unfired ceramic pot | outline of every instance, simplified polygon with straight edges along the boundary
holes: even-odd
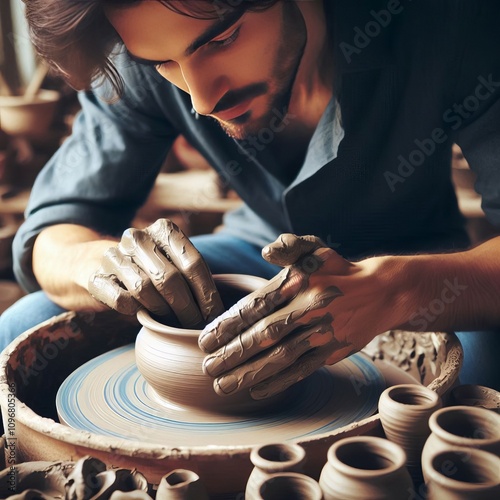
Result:
[[[193,471],[182,469],[176,469],[167,474],[161,479],[156,495],[156,500],[208,500],[209,498],[205,488],[197,474]]]
[[[54,118],[58,103],[60,99],[60,93],[56,91],[43,89],[39,91],[35,97],[29,99],[23,96],[0,96],[0,120],[4,131],[12,135],[18,135],[30,138],[40,138],[44,136],[49,128]]]
[[[251,496],[245,495],[245,500],[323,500],[322,492],[318,483],[310,477],[303,474],[290,472],[271,474],[260,486],[258,491],[255,496]]]
[[[277,473],[292,472],[298,473],[302,471],[306,456],[305,450],[300,445],[289,443],[277,443],[275,444],[268,444],[253,448],[250,455],[250,459],[254,467],[249,477],[246,488],[245,494],[245,498],[252,499],[260,498],[258,497],[261,485],[270,477]]]
[[[443,408],[435,412],[429,419],[431,434],[426,442],[422,452],[422,467],[425,481],[428,482],[427,471],[431,469],[432,458],[438,453],[444,451],[453,451],[456,447],[463,448],[481,449],[500,456],[500,415],[485,409],[463,406]]]
[[[223,413],[242,413],[261,409],[273,404],[275,400],[254,401],[247,390],[233,396],[222,397],[216,394],[213,388],[213,379],[202,372],[202,363],[205,355],[198,346],[198,337],[202,331],[182,329],[163,324],[153,318],[147,310],[140,310],[137,316],[139,321],[143,326],[136,339],[135,349],[136,363],[139,370],[161,401],[170,404],[197,409],[199,411]],[[257,277],[242,275],[215,275],[214,279],[226,308],[228,308],[249,293],[263,286],[267,281]]]
[[[481,407],[500,413],[500,392],[484,386],[472,384],[462,384],[451,390],[449,399],[451,405],[461,405],[466,406]]]
[[[361,436],[342,439],[329,448],[327,456],[327,462],[322,470],[319,483],[325,500],[357,500],[363,498],[374,500],[407,500],[412,487],[412,480],[408,471],[405,466],[406,458],[404,450],[397,444],[381,438],[370,436]]]
[[[381,395],[379,401],[379,414],[386,438],[400,445],[405,451],[407,458],[406,464],[414,481],[421,482],[421,452],[430,433],[428,421],[433,412],[441,407],[441,400],[437,393],[421,385],[405,384],[387,388]]]
[[[442,451],[433,456],[425,472],[427,479],[427,500],[498,500],[500,496],[500,458],[491,453],[476,449],[456,448],[454,450]]]

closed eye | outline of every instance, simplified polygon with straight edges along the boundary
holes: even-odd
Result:
[[[206,44],[209,47],[225,47],[230,45],[235,42],[239,35],[241,27],[241,25],[233,31],[230,35],[223,39],[219,40],[212,40]]]

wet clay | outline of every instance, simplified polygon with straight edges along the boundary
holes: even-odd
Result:
[[[265,286],[241,301],[206,328],[200,337],[200,346],[206,351],[214,353],[205,358],[203,367],[206,374],[217,377],[214,383],[216,393],[226,395],[251,387],[252,398],[261,399],[274,395],[303,379],[325,364],[333,352],[342,352],[346,357],[355,351],[353,344],[336,339],[332,323],[334,317],[324,309],[334,300],[344,294],[334,285],[323,288],[313,286],[313,274],[323,266],[329,250],[321,247],[312,254],[301,257],[295,265],[287,267]],[[302,249],[314,247],[318,241],[300,241]]]
[[[115,498],[123,498],[122,494],[126,492],[141,492],[145,494],[145,498],[152,498],[147,495],[149,488],[146,478],[139,472],[122,468],[108,469],[105,463],[98,459],[87,456],[82,458],[76,462],[27,462],[13,466],[15,471],[16,483],[12,489],[8,488],[11,468],[6,469],[0,473],[0,496],[8,500],[25,500],[32,499],[55,500],[60,499],[77,500],[110,499],[115,492],[119,492]]]
[[[222,313],[224,308],[211,274],[203,258],[179,228],[172,222],[166,219],[160,219],[144,230],[130,228],[125,231],[118,245],[109,249],[103,257],[99,270],[89,280],[89,291],[97,300],[122,313],[130,315],[135,313],[143,307],[159,316],[175,316],[181,326],[187,328],[199,328]]]

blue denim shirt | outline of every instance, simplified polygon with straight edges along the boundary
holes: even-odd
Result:
[[[461,9],[454,10],[451,0],[425,2],[425,8],[408,3],[393,22],[362,50],[354,45],[355,28],[365,26],[372,18],[373,2],[341,0],[332,3],[335,40],[332,62],[336,75],[336,99],[329,104],[311,140],[304,163],[288,187],[272,174],[275,160],[265,147],[251,155],[226,134],[212,118],[193,116],[190,97],[163,79],[153,68],[139,66],[120,53],[115,60],[125,82],[125,95],[117,102],[105,103],[112,96],[108,85],[79,95],[82,109],[75,122],[73,133],[39,175],[34,186],[24,222],[14,241],[14,271],[21,285],[30,292],[39,288],[31,268],[33,242],[42,228],[59,223],[77,223],[117,237],[129,225],[139,207],[145,202],[171,144],[179,133],[185,136],[243,199],[245,206],[225,217],[225,231],[263,247],[283,232],[317,235],[348,259],[384,253],[407,253],[464,248],[468,242],[450,178],[451,143],[458,142],[473,169],[478,173],[477,189],[483,196],[483,208],[492,222],[500,225],[500,89],[500,61],[492,48],[500,45],[500,32],[492,21],[500,9],[496,3],[463,2]],[[469,102],[480,84],[482,88],[476,109],[463,118],[456,114],[454,105]],[[425,24],[427,32],[422,38],[413,34]],[[356,50],[346,53],[347,43]]]

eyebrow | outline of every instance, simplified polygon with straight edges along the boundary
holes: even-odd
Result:
[[[240,9],[233,12],[221,20],[216,22],[210,26],[197,38],[192,42],[184,52],[184,55],[187,57],[191,55],[214,38],[223,33],[238,21],[243,15],[245,11]],[[142,58],[133,54],[127,49],[128,56],[137,63],[145,65],[157,65],[167,62],[165,61],[156,61]]]

